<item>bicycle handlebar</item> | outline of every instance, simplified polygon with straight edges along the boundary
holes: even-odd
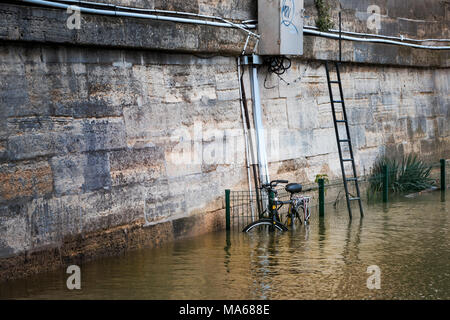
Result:
[[[287,184],[288,182],[288,180],[274,180],[269,183],[262,184],[261,188],[273,188],[277,186],[279,184]]]
[[[286,180],[273,180],[271,183],[271,184],[274,183],[286,184],[290,181]]]

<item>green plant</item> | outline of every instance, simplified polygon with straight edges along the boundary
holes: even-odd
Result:
[[[329,179],[327,174],[317,174],[315,179],[315,183],[318,183],[320,178],[324,180],[324,184],[327,185],[329,183]],[[325,196],[327,193],[327,188],[325,188]]]
[[[328,184],[329,183],[329,179],[327,174],[317,174],[315,180],[316,183],[318,183],[319,179],[323,179],[325,184]]]
[[[369,179],[369,187],[368,191],[372,193],[383,191],[383,168],[386,164],[388,168],[388,173],[389,177],[388,186],[389,191],[395,193],[416,191],[420,191],[429,188],[433,185],[434,180],[430,178],[431,167],[427,165],[415,155],[404,156],[400,161],[384,157],[377,160],[371,172]]]
[[[320,31],[324,32],[327,31],[332,28],[334,24],[333,23],[331,19],[330,12],[330,5],[324,0],[315,0],[315,5],[318,12],[318,17],[316,21],[316,25]]]

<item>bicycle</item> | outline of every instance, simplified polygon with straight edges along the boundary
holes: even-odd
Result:
[[[265,218],[261,218],[258,220],[251,223],[244,228],[242,232],[248,232],[253,229],[268,226],[270,231],[277,229],[280,231],[287,231],[289,230],[285,224],[280,219],[279,209],[285,204],[289,204],[289,208],[287,216],[287,224],[294,226],[296,220],[301,224],[302,223],[299,212],[299,208],[304,208],[304,221],[307,222],[310,216],[309,211],[309,197],[294,198],[294,196],[302,191],[302,185],[297,183],[291,183],[289,184],[287,180],[274,180],[267,184],[263,184],[260,189],[266,189],[268,196],[268,210],[269,216]],[[279,201],[277,195],[279,191],[275,189],[278,184],[286,184],[285,189],[291,195],[289,201]]]
[[[304,196],[294,197],[295,193],[291,193],[291,199],[286,203],[289,203],[289,208],[285,220],[285,224],[289,227],[295,228],[297,224],[301,225],[304,223],[305,225],[309,223],[310,213],[310,208],[309,204],[310,204],[311,197]],[[303,223],[301,222],[303,218]]]

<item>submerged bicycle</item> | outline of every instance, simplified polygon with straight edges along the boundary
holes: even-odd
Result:
[[[280,231],[288,231],[288,226],[295,228],[295,224],[302,224],[302,217],[305,224],[308,223],[310,216],[310,211],[309,204],[311,198],[304,196],[296,197],[296,195],[302,191],[302,185],[297,183],[291,183],[289,184],[287,180],[274,180],[267,184],[263,184],[261,188],[267,191],[268,197],[268,204],[267,209],[268,213],[268,217],[262,218],[247,225],[243,230],[243,232],[249,232],[250,230],[266,228],[268,225],[271,232],[277,229]],[[278,184],[286,184],[285,189],[290,195],[290,199],[287,201],[280,201],[277,196],[278,192],[276,188]],[[279,211],[284,204],[289,204],[289,208],[284,220],[281,219]],[[302,216],[301,218],[300,211],[302,211]]]

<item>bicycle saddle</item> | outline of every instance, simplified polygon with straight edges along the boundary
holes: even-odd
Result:
[[[289,183],[291,184],[287,184],[285,188],[286,191],[292,194],[301,192],[302,190],[302,185],[297,183]]]

